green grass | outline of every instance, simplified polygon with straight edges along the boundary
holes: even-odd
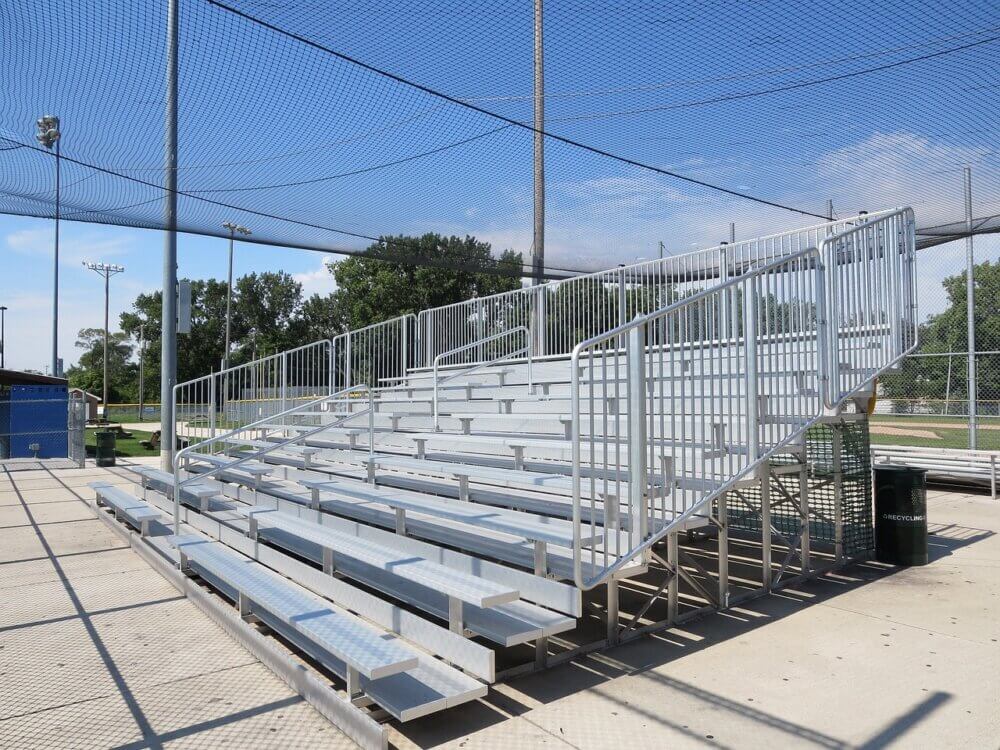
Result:
[[[115,452],[116,456],[125,457],[159,456],[159,449],[149,449],[140,445],[140,441],[151,439],[152,432],[132,431],[132,438],[117,438]],[[95,428],[87,428],[85,442],[88,456],[94,456],[96,449],[96,439],[94,433],[98,430]]]
[[[923,427],[914,426],[913,429],[933,433],[937,438],[918,436],[877,434],[873,431],[870,436],[872,444],[946,448],[951,449],[969,449],[969,431],[965,428]],[[1000,430],[979,430],[977,436],[977,448],[981,450],[1000,450]],[[891,420],[885,419],[875,419],[874,423],[889,421],[898,423],[902,429],[908,418],[904,417]],[[909,418],[913,423],[923,419]],[[954,418],[950,418],[953,423]]]

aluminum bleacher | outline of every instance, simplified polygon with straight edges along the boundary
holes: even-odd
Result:
[[[126,517],[162,519],[162,535],[146,529],[161,552],[236,604],[242,616],[263,622],[340,678],[350,709],[404,721],[481,697],[496,676],[495,654],[506,664],[505,673],[543,667],[590,649],[596,621],[602,647],[678,622],[682,614],[730,606],[728,507],[746,503],[759,522],[760,594],[780,584],[793,566],[803,577],[820,571],[814,525],[847,522],[809,509],[807,486],[819,469],[807,459],[811,429],[865,419],[862,407],[878,374],[894,366],[915,346],[912,210],[899,209],[440,308],[391,320],[176,386],[174,418],[197,413],[207,437],[177,452],[172,472],[143,469],[141,502],[97,492]],[[710,539],[718,567],[712,572],[678,546],[685,539]],[[801,476],[799,491],[771,499],[771,476]],[[640,602],[625,613],[621,587]],[[835,457],[830,482],[841,482],[843,473]],[[787,549],[785,559],[774,561],[772,543]],[[831,563],[842,564],[847,556],[835,545]],[[798,526],[791,531],[778,517],[785,512]]]

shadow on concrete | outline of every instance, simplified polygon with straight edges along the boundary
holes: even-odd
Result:
[[[994,536],[994,531],[952,524],[928,523],[928,549],[929,561],[933,561],[950,555],[956,550]]]

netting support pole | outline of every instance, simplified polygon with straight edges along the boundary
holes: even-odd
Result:
[[[800,557],[802,574],[808,574],[811,568],[810,551],[809,481],[808,463],[801,464],[798,476],[799,492],[799,509],[801,518]]]
[[[545,195],[544,176],[544,87],[543,0],[534,0],[534,53],[533,128],[533,171],[534,191],[532,264],[534,284],[540,285],[545,283],[544,266]]]
[[[176,379],[177,345],[176,334],[177,323],[176,306],[177,282],[177,169],[178,151],[177,136],[178,50],[179,0],[167,0],[166,90],[165,131],[165,236],[163,256],[162,285],[161,381],[160,398],[161,408],[160,447],[161,469],[172,472],[172,456],[175,446],[175,425],[172,406],[173,390]]]
[[[972,188],[971,167],[965,166],[964,171],[964,189],[966,228],[966,270],[968,361],[967,370],[969,445],[970,450],[977,450],[977,379],[975,355],[976,348],[975,337],[975,294],[973,220],[972,209]]]

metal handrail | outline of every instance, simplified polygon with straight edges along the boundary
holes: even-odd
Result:
[[[220,474],[279,449],[304,440],[311,436],[361,416],[368,415],[369,443],[369,459],[373,458],[374,446],[374,391],[365,384],[358,384],[262,419],[235,429],[228,432],[188,446],[177,452],[173,462],[174,482],[174,533],[179,535],[181,489],[184,485]],[[258,429],[264,425],[300,413],[312,411],[316,406],[335,401],[344,401],[343,396],[361,392],[368,393],[368,409],[353,412],[331,423],[323,424],[267,447],[224,466],[218,466],[182,480],[179,476],[183,461],[198,461],[198,455],[195,450],[211,443],[223,443],[243,432]]]
[[[632,548],[593,580],[583,580],[581,529],[582,516],[581,499],[581,465],[580,360],[583,350],[642,329],[651,322],[665,317],[738,286],[747,286],[759,277],[809,257],[815,258],[815,269],[822,274],[821,255],[814,246],[757,267],[738,277],[692,295],[652,313],[637,317],[631,321],[578,343],[571,354],[571,369],[572,503],[574,584],[582,590],[592,589],[652,546],[667,534],[673,524],[666,525]],[[674,524],[683,521],[727,489],[733,486],[764,460],[775,448],[765,454],[754,456],[743,470],[710,492],[674,519]],[[816,322],[819,328],[825,328],[825,321],[820,319]],[[818,333],[820,339],[825,338],[825,329]],[[822,416],[820,409],[814,416],[814,420]],[[640,481],[634,476],[630,476],[630,482]],[[631,416],[629,423],[637,421]],[[811,421],[802,430],[812,425]]]
[[[435,430],[439,430],[438,390],[439,386],[457,377],[470,374],[486,367],[522,354],[527,353],[527,383],[529,392],[534,392],[532,371],[533,345],[531,333],[526,326],[518,326],[508,330],[437,355],[433,362],[433,409]],[[438,371],[441,359],[460,353],[509,336],[519,332],[525,333],[526,346],[499,356],[487,361],[480,362],[471,367],[452,374],[439,381]]]

